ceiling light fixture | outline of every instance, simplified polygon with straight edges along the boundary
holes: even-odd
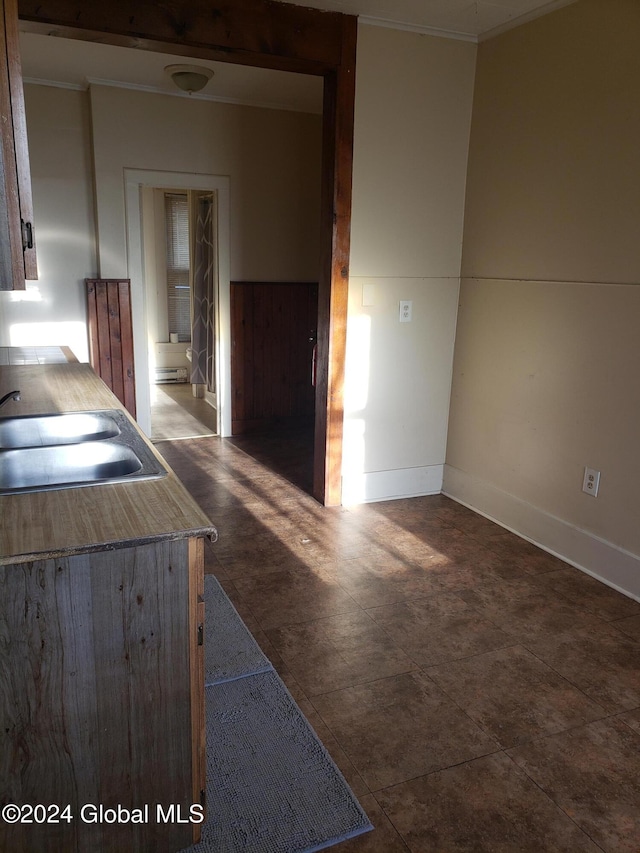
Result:
[[[202,66],[178,64],[166,66],[165,71],[179,89],[190,94],[201,91],[213,76],[214,72],[212,69]]]

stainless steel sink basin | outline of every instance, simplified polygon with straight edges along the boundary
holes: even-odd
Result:
[[[167,471],[123,412],[116,410],[97,411],[0,419],[0,494],[9,494],[68,488],[158,478],[166,475]]]
[[[105,480],[112,481],[139,472],[143,466],[140,459],[129,447],[106,440],[102,441],[90,441],[75,445],[54,446],[8,450],[2,453],[0,471],[0,489],[12,491],[75,484],[94,484]]]
[[[118,414],[115,410],[112,414],[106,411],[65,413],[37,416],[19,416],[0,419],[0,449],[39,447],[54,445],[56,446],[115,437],[120,434],[120,428],[114,416]]]

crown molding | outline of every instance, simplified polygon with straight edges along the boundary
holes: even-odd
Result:
[[[471,33],[442,29],[383,18],[358,15],[359,23],[445,38],[465,41],[473,43],[480,43],[566,6],[573,4],[577,0],[552,0],[549,3],[513,18],[494,28],[478,35]]]
[[[87,85],[83,84],[70,83],[39,78],[29,77],[26,76],[21,79],[24,84],[27,84],[60,88],[77,91],[86,91],[88,87]]]
[[[480,35],[477,41],[482,42],[495,37],[514,28],[532,21],[576,2],[576,0],[554,0],[543,6],[525,13]]]
[[[418,34],[427,35],[476,43],[478,42],[478,38],[475,34],[458,32],[386,19],[359,15],[358,22],[367,25],[418,33]]]
[[[264,102],[255,102],[248,99],[232,98],[200,93],[189,94],[178,90],[172,91],[159,87],[91,77],[86,78],[86,84],[79,84],[38,78],[24,77],[23,82],[28,84],[58,88],[76,91],[86,91],[92,86],[99,86],[124,89],[151,94],[221,103],[233,105],[318,115],[322,115],[322,105],[320,104],[318,110],[310,110],[299,107],[278,103]]]

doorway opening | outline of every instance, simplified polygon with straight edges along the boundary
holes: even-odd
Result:
[[[227,177],[126,169],[125,173],[128,262],[132,292],[135,368],[137,378],[138,423],[152,439],[190,437],[183,433],[231,435],[229,328],[229,181]],[[152,409],[156,415],[155,436]]]
[[[217,434],[216,353],[216,327],[218,278],[217,269],[217,208],[215,192],[146,186],[140,189],[141,196],[145,287],[147,299],[147,328],[151,413],[151,439],[155,441]]]

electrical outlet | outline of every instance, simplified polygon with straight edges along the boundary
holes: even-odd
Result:
[[[399,306],[399,322],[411,322],[412,316],[412,301],[408,300],[400,301]]]
[[[597,497],[598,493],[600,478],[600,471],[586,467],[585,468],[582,491],[594,497]]]

